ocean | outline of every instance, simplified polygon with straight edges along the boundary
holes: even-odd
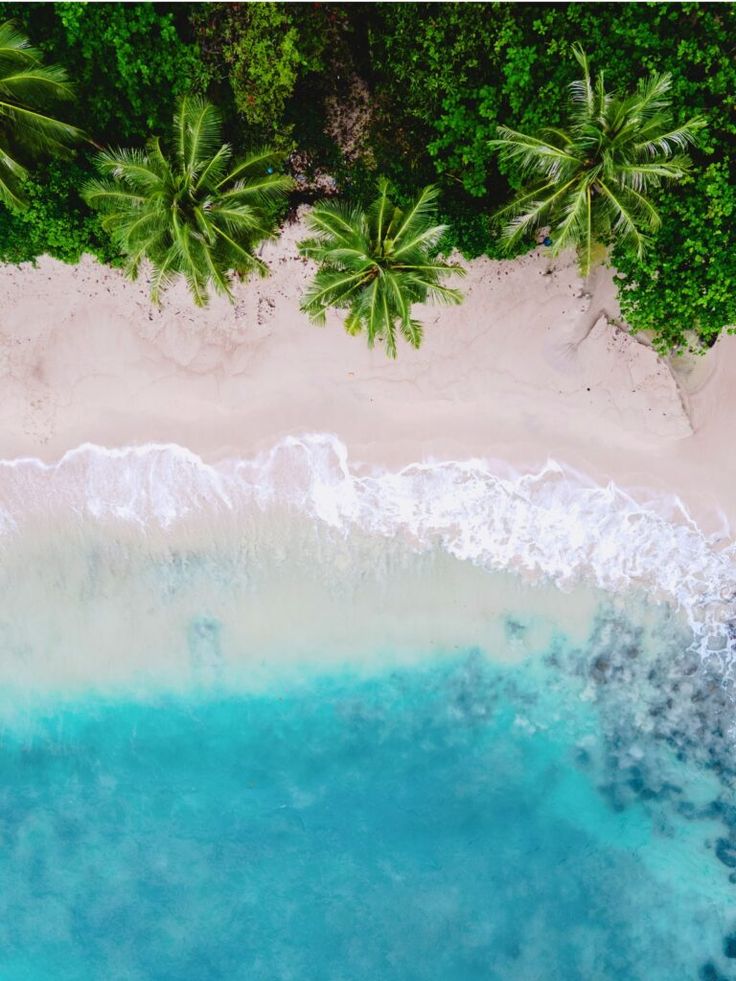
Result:
[[[678,500],[643,500],[552,463],[536,474],[522,476],[497,461],[426,462],[397,472],[355,466],[335,436],[288,438],[260,457],[209,466],[181,447],[79,448],[53,467],[25,459],[0,464],[0,979],[189,979],[593,981],[721,981],[736,977],[736,817],[732,665],[735,550],[702,534]]]

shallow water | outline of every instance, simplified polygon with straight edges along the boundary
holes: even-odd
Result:
[[[626,766],[611,763],[599,701],[582,699],[583,679],[560,678],[559,667],[538,662],[500,668],[478,652],[466,652],[422,666],[380,673],[369,679],[338,672],[256,695],[222,691],[124,702],[92,697],[25,716],[23,727],[5,729],[2,748],[0,969],[3,978],[429,978],[690,979],[721,950],[733,911],[727,870],[705,847],[719,833],[717,820],[685,820],[674,807],[687,800],[703,811],[720,793],[713,776],[645,742]],[[659,787],[643,794],[653,770]],[[611,780],[621,782],[618,801],[611,793]]]
[[[692,527],[667,529],[661,517],[614,513],[618,497],[572,486],[520,491],[503,520],[497,512],[511,492],[505,486],[485,505],[475,477],[469,498],[456,489],[459,512],[430,519],[425,489],[406,490],[390,534],[363,500],[348,521],[324,490],[347,478],[321,477],[319,492],[277,493],[276,470],[235,508],[222,508],[188,482],[177,505],[175,477],[168,476],[165,523],[132,507],[152,504],[143,482],[107,459],[95,461],[100,501],[132,493],[127,509],[81,508],[92,479],[48,489],[49,472],[14,467],[0,582],[0,979],[25,979],[438,979],[520,981],[716,981],[736,976],[736,806],[730,674],[722,649],[726,620],[709,648],[708,632],[724,603],[729,557],[712,552]],[[552,520],[562,507],[590,514],[595,499],[610,542],[592,553],[581,537],[569,542],[563,592],[555,582],[573,526]],[[692,606],[681,581],[668,603],[651,604],[641,594],[648,562],[685,564],[690,555]],[[503,521],[510,537],[503,551],[486,535],[483,555],[475,554],[480,508],[493,509],[499,543]],[[511,546],[543,533],[548,544],[514,564]],[[620,537],[630,523],[648,530],[640,551]],[[656,596],[675,575],[663,568]],[[550,567],[530,577],[532,560]],[[34,520],[23,523],[22,499]],[[629,570],[630,585],[613,582]]]

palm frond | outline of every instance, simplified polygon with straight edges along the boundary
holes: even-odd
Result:
[[[185,96],[181,101],[174,119],[175,130],[177,135],[176,146],[179,164],[183,171],[192,175],[200,170],[202,163],[214,154],[221,143],[221,115],[213,104],[197,96]]]
[[[216,234],[227,244],[233,256],[233,270],[242,275],[255,271],[262,276],[267,275],[268,269],[264,262],[254,254],[244,243],[237,241],[235,237],[218,226],[214,226]]]
[[[222,181],[216,186],[221,189],[218,192],[222,198],[229,198],[256,203],[263,206],[282,199],[294,186],[294,181],[288,175],[280,174],[268,174],[245,181],[239,180],[227,191],[222,191]]]
[[[579,165],[579,159],[570,149],[569,143],[560,148],[550,141],[524,134],[504,126],[498,126],[498,139],[489,141],[489,145],[498,149],[501,158],[518,164],[523,172],[541,174],[548,178],[557,177],[570,167]]]
[[[203,163],[195,184],[195,189],[198,190],[202,188],[212,188],[216,189],[226,173],[228,164],[231,157],[231,149],[229,144],[223,144],[210,158],[207,162]]]
[[[396,274],[389,270],[383,273],[384,283],[384,288],[391,297],[392,305],[396,309],[396,314],[402,326],[409,323],[410,317],[410,303],[405,290],[402,289],[400,281]]]
[[[366,274],[362,271],[319,270],[303,297],[302,308],[306,313],[323,315],[329,307],[342,305],[358,288],[366,283]]]
[[[355,245],[358,241],[364,240],[366,235],[366,217],[360,209],[350,208],[341,204],[332,203],[318,205],[308,214],[306,222],[308,229],[317,234],[321,241],[331,240],[348,247]]]
[[[418,229],[423,229],[436,213],[436,203],[440,192],[436,185],[427,185],[419,194],[414,202],[401,217],[393,237],[395,244],[399,245],[412,236]]]
[[[111,177],[143,193],[148,192],[160,186],[161,178],[157,169],[152,165],[148,154],[139,149],[117,149],[101,151],[97,156],[97,167],[100,173]]]
[[[410,319],[402,325],[402,334],[411,346],[418,349],[420,347],[423,337],[423,326],[420,321]]]
[[[571,102],[582,110],[587,117],[593,116],[595,109],[595,98],[591,81],[588,58],[581,44],[574,44],[572,50],[574,56],[583,71],[583,78],[570,83]]]
[[[387,179],[381,177],[378,182],[378,189],[379,193],[377,198],[371,205],[368,210],[368,218],[371,229],[371,233],[376,241],[383,241],[388,223],[388,215],[392,213],[394,207],[389,198],[390,190],[390,185]]]
[[[266,158],[283,159],[269,150],[251,156],[240,168],[241,179],[232,181],[230,145],[220,142],[220,117],[208,102],[196,97],[184,97],[173,121],[172,154],[168,154],[157,138],[148,141],[146,149],[107,150],[97,155],[96,166],[101,177],[84,185],[83,198],[103,214],[103,224],[127,258],[129,271],[133,276],[144,256],[153,266],[152,295],[156,300],[177,275],[185,278],[196,305],[205,305],[211,290],[232,299],[231,272],[241,277],[254,273],[265,276],[268,267],[254,252],[259,243],[273,236],[276,225],[272,203],[279,200],[291,186],[291,179],[280,173],[268,174],[259,169]]]
[[[69,156],[70,148],[84,136],[78,128],[57,118],[53,111],[55,105],[71,99],[74,94],[62,67],[43,64],[41,54],[31,46],[27,38],[10,23],[0,24],[0,123],[0,202],[18,210],[26,205],[21,186],[30,161],[38,155]],[[22,165],[17,155],[23,158]]]
[[[549,183],[517,198],[506,208],[501,211],[496,217],[510,213],[512,216],[502,230],[502,236],[507,248],[511,248],[522,238],[548,221],[552,220],[555,211],[564,205],[565,196],[570,193],[576,182],[575,177],[559,187]]]
[[[515,166],[526,184],[519,195],[493,217],[505,223],[501,234],[509,248],[543,224],[553,225],[553,251],[576,245],[584,272],[590,268],[595,240],[607,244],[615,238],[641,253],[648,242],[647,234],[659,226],[659,215],[646,197],[648,189],[683,178],[690,163],[685,151],[696,142],[698,131],[706,124],[701,116],[679,125],[673,123],[670,105],[671,77],[655,74],[643,79],[629,95],[608,91],[603,71],[592,81],[587,57],[579,44],[572,49],[582,70],[582,77],[570,85],[569,127],[547,129],[536,135],[521,133],[508,127],[498,127],[498,138],[490,143],[500,157]]]
[[[92,207],[102,210],[111,207],[134,207],[143,205],[146,200],[145,196],[130,189],[114,181],[95,179],[91,179],[84,184],[81,189],[81,195],[84,201]]]
[[[219,184],[218,189],[237,180],[250,180],[276,171],[282,167],[286,158],[286,153],[270,148],[262,148],[248,154],[243,160],[239,161]]]
[[[616,175],[621,185],[632,188],[638,191],[646,190],[650,184],[658,185],[662,179],[675,180],[685,175],[690,166],[690,159],[682,154],[666,160],[658,162],[638,162],[629,164],[623,163],[617,164]]]
[[[640,119],[645,120],[660,113],[669,108],[669,101],[668,94],[672,85],[672,78],[670,73],[654,73],[640,81],[637,91],[632,101],[632,110]]]
[[[646,244],[646,237],[638,228],[638,216],[636,210],[625,200],[621,191],[610,187],[602,181],[598,186],[610,203],[612,212],[612,229],[614,234],[618,234],[623,241],[632,244],[639,256],[643,254]]]
[[[461,294],[440,285],[440,278],[463,274],[460,266],[432,257],[446,226],[436,223],[437,188],[427,186],[405,210],[399,209],[392,200],[389,182],[381,178],[378,183],[378,195],[367,210],[333,203],[317,205],[307,217],[307,225],[314,236],[299,243],[300,253],[316,261],[319,267],[302,300],[302,308],[316,323],[324,324],[327,308],[346,309],[345,328],[350,335],[365,331],[370,348],[380,339],[390,357],[397,355],[397,329],[412,346],[418,346],[422,336],[421,324],[411,317],[411,305],[429,298],[441,302],[460,302]]]
[[[433,278],[446,275],[453,275],[461,278],[465,276],[466,272],[465,268],[457,264],[437,261],[427,261],[425,262],[411,265],[403,263],[397,265],[395,268],[402,271],[411,272],[417,275]]]
[[[25,203],[22,193],[22,184],[27,172],[18,162],[0,147],[0,202],[13,209],[21,209]]]
[[[660,155],[670,157],[679,152],[687,149],[696,143],[698,131],[705,125],[705,120],[701,117],[695,117],[686,123],[666,132],[644,133],[645,138],[633,144],[634,151],[642,151],[652,158]]]
[[[453,288],[443,286],[437,283],[426,284],[426,289],[428,297],[434,301],[446,305],[458,305],[463,302],[464,296],[460,290]]]
[[[376,278],[366,290],[364,290],[356,305],[356,313],[359,313],[362,322],[366,330],[368,346],[372,348],[381,329],[381,311],[382,295],[380,279]]]
[[[54,151],[62,150],[78,141],[84,135],[77,127],[63,122],[44,112],[11,103],[5,98],[0,98],[0,116],[4,117],[12,127],[18,143],[31,145],[36,148],[50,148]]]
[[[162,262],[154,267],[154,271],[150,289],[152,301],[157,304],[160,302],[160,298],[163,291],[173,284],[173,282],[176,277],[174,267],[177,251],[176,247],[172,244]]]
[[[411,251],[421,247],[432,250],[437,246],[448,228],[446,224],[436,225],[430,224],[426,222],[415,222],[413,227],[404,232],[401,239],[397,239],[393,254],[396,259],[404,257]]]

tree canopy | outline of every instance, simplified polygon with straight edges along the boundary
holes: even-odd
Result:
[[[397,333],[413,347],[419,348],[423,332],[422,324],[412,316],[412,305],[427,301],[455,304],[463,301],[460,291],[443,285],[442,280],[450,276],[465,274],[460,266],[444,261],[433,254],[447,227],[436,222],[437,187],[428,186],[403,210],[393,202],[388,181],[382,178],[378,185],[378,195],[367,209],[335,203],[320,204],[308,214],[307,223],[314,236],[300,243],[300,252],[319,263],[319,269],[303,299],[302,308],[319,324],[324,324],[326,311],[331,307],[346,310],[345,327],[350,335],[365,332],[369,347],[381,340],[391,358],[397,356]]]
[[[277,170],[283,155],[267,148],[247,154],[242,160],[234,161],[231,145],[223,143],[220,113],[207,101],[197,97],[184,97],[176,114],[169,147],[163,148],[160,138],[152,138],[144,149],[103,150],[96,159],[100,177],[85,184],[83,198],[103,214],[103,225],[126,258],[126,270],[135,277],[144,258],[152,267],[151,295],[155,301],[176,276],[184,276],[196,305],[206,305],[210,290],[231,297],[230,272],[243,277],[255,272],[265,276],[268,268],[255,251],[258,244],[276,233],[275,207],[290,188],[292,180]]]
[[[542,225],[550,225],[554,254],[572,246],[578,250],[582,275],[590,272],[595,242],[608,245],[614,242],[642,258],[650,237],[661,225],[661,219],[650,199],[651,191],[667,181],[682,180],[691,164],[685,150],[696,142],[697,133],[706,123],[699,115],[679,124],[674,120],[670,102],[671,75],[654,73],[640,80],[634,91],[628,94],[608,89],[603,70],[592,80],[586,52],[577,44],[573,50],[583,76],[569,85],[568,122],[561,127],[547,127],[533,135],[501,125],[491,146],[522,175],[523,190],[496,215],[504,221],[503,236],[511,248]]]
[[[78,128],[57,118],[54,112],[60,103],[72,100],[73,94],[65,70],[60,66],[43,64],[41,53],[30,45],[29,40],[10,23],[0,24],[0,201],[11,208],[23,208],[27,202],[22,185],[28,175],[28,167],[41,155],[68,155],[70,147],[80,139],[82,134]]]

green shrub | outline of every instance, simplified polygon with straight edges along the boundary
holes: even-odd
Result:
[[[204,75],[196,46],[181,37],[188,27],[173,4],[0,3],[0,22],[12,18],[54,62],[65,68],[75,88],[76,100],[69,108],[69,116],[97,143],[142,142],[152,131],[170,120],[179,93],[195,87]],[[22,262],[46,252],[68,262],[77,262],[81,254],[88,251],[107,261],[113,258],[107,237],[100,234],[99,221],[82,202],[77,191],[91,174],[88,154],[81,150],[74,161],[39,167],[26,184],[30,207],[21,214],[0,211],[0,261]]]
[[[690,186],[663,196],[659,204],[664,223],[652,245],[640,262],[624,254],[614,254],[615,265],[622,275],[619,297],[624,315],[635,331],[643,330],[652,331],[655,347],[662,353],[692,349],[704,349],[713,344],[724,327],[736,325],[736,253],[733,242],[736,214],[736,174],[731,161],[725,159],[708,165],[693,181]]]
[[[369,29],[379,127],[396,135],[393,143],[379,135],[375,138],[377,166],[400,184],[420,171],[424,180],[440,180],[444,188],[443,217],[452,222],[454,242],[466,255],[499,255],[497,235],[485,218],[508,198],[513,186],[490,158],[487,143],[499,121],[526,131],[558,123],[567,84],[576,76],[570,47],[577,41],[583,41],[595,68],[605,68],[610,85],[629,87],[646,71],[670,71],[673,77],[673,104],[680,120],[703,111],[709,123],[708,139],[694,158],[693,178],[677,190],[661,190],[654,199],[664,225],[641,263],[618,254],[614,257],[626,279],[621,281],[621,302],[633,329],[653,331],[660,350],[682,347],[690,328],[708,345],[724,326],[736,323],[733,249],[735,164],[732,146],[736,146],[736,62],[732,50],[736,27],[736,6],[692,3],[584,4],[420,4],[375,5]]]
[[[206,63],[208,80],[217,84],[226,80],[230,86],[234,107],[250,128],[256,127],[265,138],[290,131],[285,119],[286,110],[299,81],[310,74],[317,75],[326,69],[325,54],[329,41],[328,16],[314,4],[261,3],[231,3],[197,4],[191,20]]]
[[[181,38],[188,25],[175,5],[162,3],[42,3],[38,4],[0,3],[0,20],[14,18],[37,45],[53,56],[53,60],[64,67],[77,89],[77,121],[97,143],[142,140],[166,124],[170,119],[179,96],[198,84],[203,72],[196,45]]]
[[[0,214],[0,261],[14,263],[32,261],[41,254],[48,254],[65,262],[76,263],[84,253],[91,253],[104,262],[115,262],[115,252],[110,248],[108,236],[103,233],[98,217],[92,214],[80,198],[78,191],[88,172],[77,163],[52,162],[39,169],[34,177],[25,184],[28,201],[27,209],[17,212],[3,210]]]

